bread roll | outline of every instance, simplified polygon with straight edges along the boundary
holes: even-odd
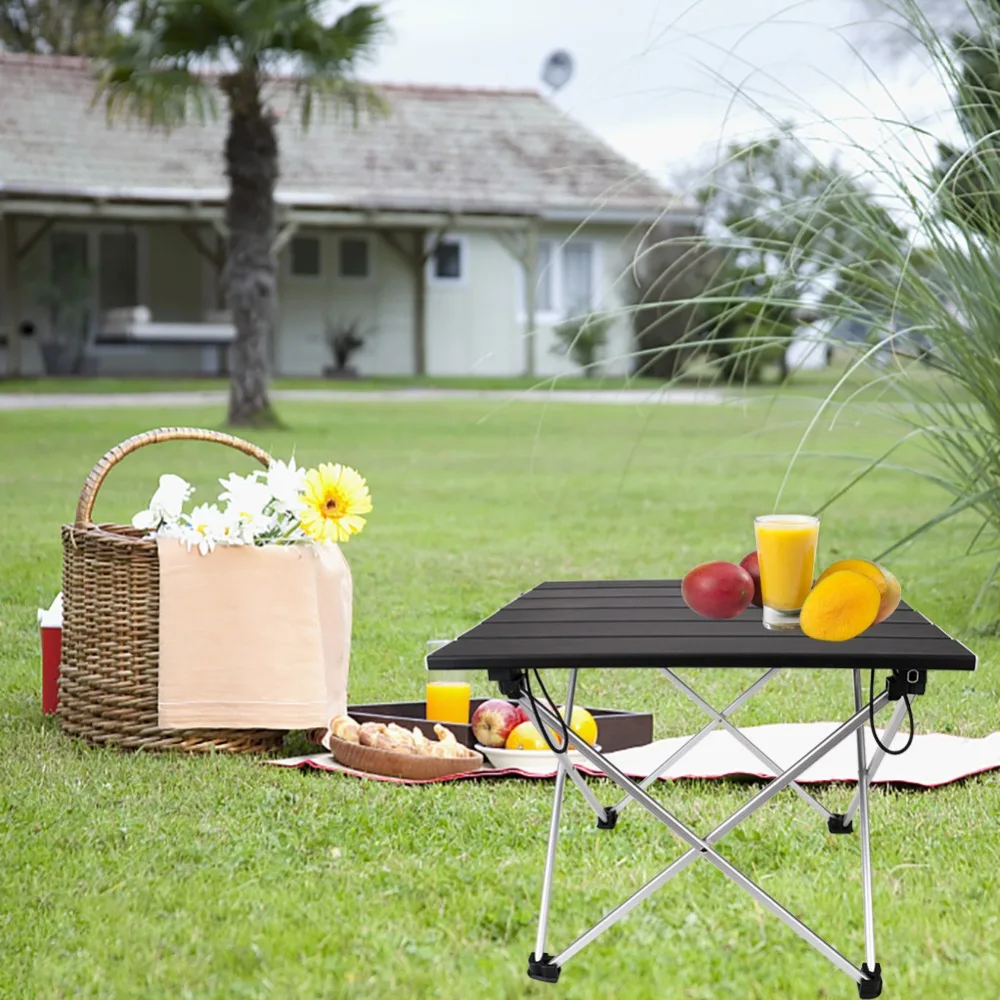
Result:
[[[410,751],[415,749],[414,739],[412,733],[394,723],[390,723],[387,728],[387,734],[390,740],[395,744]]]
[[[385,736],[388,727],[381,723],[366,722],[359,727],[359,743],[364,746],[372,746],[374,747],[379,745],[378,736]]]
[[[376,734],[376,748],[390,752],[397,753],[409,753],[410,751],[407,747],[397,742],[387,733],[380,733]]]
[[[333,736],[339,739],[349,742],[356,743],[360,742],[359,738],[360,726],[355,720],[348,716],[336,716],[330,723],[330,731]]]
[[[435,724],[433,728],[435,733],[438,737],[439,741],[446,743],[457,743],[456,737],[454,735],[449,729],[439,724]]]

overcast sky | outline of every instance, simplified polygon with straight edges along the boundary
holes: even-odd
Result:
[[[866,25],[858,0],[569,0],[391,0],[387,5],[394,37],[384,48],[373,75],[384,81],[522,87],[538,87],[542,60],[555,48],[569,49],[577,64],[573,80],[554,97],[558,104],[632,159],[661,178],[671,179],[679,169],[705,160],[721,136],[748,135],[767,127],[766,118],[750,106],[756,100],[776,117],[807,121],[821,117],[838,123],[812,129],[816,141],[845,145],[841,130],[868,149],[885,140],[886,127],[873,124],[872,114],[941,123],[946,93],[914,60],[890,60],[881,46],[869,44],[876,26]],[[743,87],[751,97],[732,106],[733,84]],[[873,61],[877,80],[864,65]]]

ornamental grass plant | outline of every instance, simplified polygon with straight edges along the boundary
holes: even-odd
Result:
[[[787,347],[789,328],[808,309],[816,349],[835,348],[848,362],[806,426],[775,492],[776,510],[799,461],[811,455],[818,429],[835,425],[847,415],[895,424],[894,441],[875,457],[843,453],[835,457],[854,463],[840,487],[817,503],[816,514],[832,507],[864,479],[883,470],[903,471],[939,486],[946,496],[939,511],[929,518],[916,518],[872,557],[882,559],[959,514],[972,513],[976,521],[958,556],[993,553],[972,610],[980,610],[1000,569],[1000,97],[1000,1],[971,0],[947,30],[934,23],[925,4],[893,0],[879,10],[906,39],[910,52],[951,97],[951,114],[933,123],[908,120],[901,107],[891,116],[871,116],[885,140],[874,147],[861,146],[838,122],[818,116],[820,131],[839,134],[840,159],[822,159],[829,147],[816,142],[817,121],[798,127],[771,117],[772,134],[731,148],[691,188],[704,209],[701,227],[673,234],[664,224],[643,234],[631,267],[620,279],[629,312],[644,332],[682,320],[681,329],[650,347],[641,343],[633,359],[637,375],[668,368],[674,380],[697,373],[703,381],[744,385],[761,360]],[[644,281],[644,270],[652,259],[668,261],[669,280]],[[663,364],[671,354],[685,362]]]

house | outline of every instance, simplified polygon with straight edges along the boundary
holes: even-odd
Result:
[[[615,307],[634,239],[655,218],[684,209],[663,188],[536,92],[385,85],[386,116],[352,123],[330,111],[302,132],[289,82],[275,81],[272,92],[282,150],[275,249],[279,265],[280,321],[269,349],[275,374],[316,377],[332,362],[325,330],[356,322],[370,331],[353,363],[364,375],[488,375],[545,374],[571,370],[570,362],[554,353],[552,328],[566,316]],[[81,59],[0,54],[0,333],[0,373],[35,374],[58,361],[65,343],[81,342],[76,368],[108,374],[191,374],[216,371],[220,350],[233,335],[219,287],[225,242],[224,119],[187,125],[168,134],[129,121],[110,124],[94,100],[93,67]],[[609,370],[627,371],[632,331],[625,315],[618,317],[607,351]]]

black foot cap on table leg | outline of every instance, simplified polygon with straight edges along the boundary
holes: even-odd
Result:
[[[536,959],[534,952],[529,955],[527,975],[532,979],[543,982],[557,983],[561,972],[561,967],[552,963],[552,955],[544,952],[540,959]]]
[[[858,984],[859,997],[863,1000],[873,1000],[881,995],[883,984],[880,964],[877,962],[873,971],[868,968],[867,964],[862,964],[861,969],[866,978]]]
[[[845,818],[844,814],[834,814],[829,817],[828,822],[828,829],[831,834],[849,834],[853,833],[853,821],[849,821],[845,823]]]
[[[598,829],[607,830],[611,830],[615,828],[618,818],[618,814],[614,807],[605,807],[606,819],[598,818],[597,825]]]

